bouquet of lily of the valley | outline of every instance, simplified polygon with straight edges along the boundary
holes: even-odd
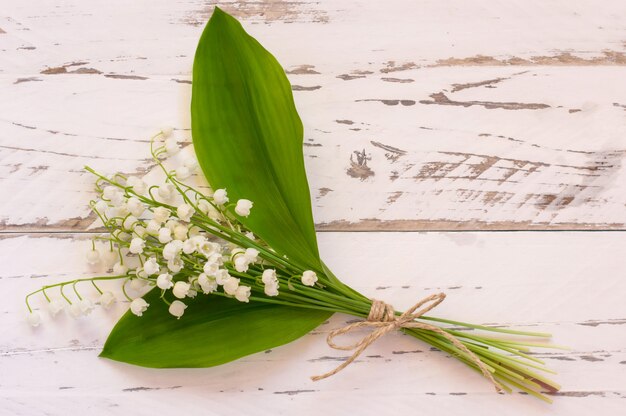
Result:
[[[194,154],[181,158],[179,144],[171,135],[171,129],[162,129],[150,139],[150,150],[155,163],[163,172],[163,182],[148,185],[138,177],[121,174],[106,175],[87,168],[94,176],[98,197],[90,206],[109,233],[95,238],[86,260],[105,265],[113,274],[69,281],[44,287],[26,296],[29,322],[36,326],[42,321],[32,298],[36,294],[47,302],[51,316],[63,310],[76,317],[88,314],[97,304],[106,308],[122,296],[130,303],[130,310],[121,318],[109,336],[100,356],[146,367],[211,367],[290,342],[310,332],[337,311],[363,319],[329,333],[328,342],[333,349],[353,350],[353,355],[332,371],[312,378],[318,380],[334,374],[348,365],[377,338],[397,329],[454,357],[488,379],[499,392],[518,389],[548,401],[543,392],[555,392],[560,388],[540,373],[548,371],[540,360],[528,353],[528,346],[546,347],[541,342],[525,340],[519,336],[544,337],[548,335],[481,326],[434,317],[427,313],[445,298],[443,294],[430,295],[405,312],[396,311],[390,304],[366,297],[341,282],[324,264],[319,256],[302,153],[303,127],[295,108],[289,83],[280,64],[232,17],[216,8],[201,38],[195,55],[191,111]],[[370,332],[353,346],[334,343],[337,336],[359,329]],[[189,178],[200,176],[198,165],[211,186],[190,185]],[[119,294],[103,289],[103,281],[119,281]],[[491,336],[486,331],[518,335],[515,339]]]

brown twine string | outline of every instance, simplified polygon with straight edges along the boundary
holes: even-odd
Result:
[[[345,361],[333,370],[321,375],[310,377],[314,382],[334,375],[349,365],[370,345],[379,338],[392,331],[403,328],[416,328],[430,331],[440,334],[469,357],[470,361],[474,363],[485,377],[492,383],[498,392],[502,390],[502,386],[495,379],[485,364],[458,339],[437,326],[414,321],[440,304],[447,297],[443,292],[426,297],[418,302],[400,316],[396,316],[394,308],[382,301],[373,299],[367,320],[350,324],[342,328],[336,329],[330,332],[327,338],[328,345],[333,349],[349,351],[354,350],[353,354]],[[360,328],[370,328],[374,330],[359,341],[353,344],[342,346],[334,343],[334,338]]]

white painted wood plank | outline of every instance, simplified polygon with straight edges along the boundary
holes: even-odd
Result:
[[[0,276],[0,324],[6,333],[0,344],[0,408],[14,414],[65,414],[70,411],[91,409],[96,414],[171,412],[234,414],[262,411],[275,414],[337,414],[356,408],[365,415],[389,409],[404,413],[419,410],[457,415],[460,408],[470,414],[547,414],[580,415],[596,411],[619,414],[626,396],[623,366],[626,361],[626,311],[623,304],[626,282],[620,277],[626,261],[622,255],[626,234],[614,232],[502,233],[324,233],[319,235],[322,257],[340,277],[366,294],[405,307],[425,295],[444,289],[450,296],[432,315],[553,332],[555,343],[570,345],[571,351],[541,351],[541,355],[559,374],[556,378],[565,387],[551,407],[521,395],[501,396],[494,394],[488,384],[450,358],[400,334],[391,335],[373,345],[353,367],[328,380],[313,384],[307,377],[331,368],[343,354],[329,349],[323,340],[329,330],[346,322],[347,317],[339,315],[309,335],[289,345],[211,369],[153,370],[134,367],[96,358],[97,353],[116,318],[125,310],[122,304],[107,315],[99,311],[77,322],[64,317],[32,331],[21,319],[24,313],[21,295],[46,283],[96,273],[83,263],[83,254],[90,244],[88,234],[32,235],[4,235],[0,245],[5,261]]]
[[[305,152],[317,224],[320,229],[505,229],[622,228],[626,225],[623,158],[626,151],[624,20],[626,9],[622,1],[604,2],[602,8],[585,1],[533,2],[394,2],[394,6],[361,1],[323,2],[218,2],[243,20],[246,28],[274,53],[287,69],[305,126]],[[7,0],[0,23],[0,95],[7,98],[0,102],[0,193],[16,197],[0,209],[3,229],[39,230],[43,227],[80,231],[88,226],[86,205],[90,187],[80,169],[84,164],[112,167],[131,174],[150,168],[142,140],[160,124],[175,125],[181,138],[189,138],[190,69],[197,39],[212,8],[203,2],[110,2],[105,6],[91,1],[33,5]],[[367,167],[359,165],[355,151],[365,151]]]

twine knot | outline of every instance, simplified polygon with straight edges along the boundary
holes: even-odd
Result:
[[[434,332],[445,338],[474,364],[487,379],[493,384],[497,391],[502,391],[502,386],[494,378],[488,366],[484,363],[457,338],[439,327],[425,323],[415,321],[420,317],[440,304],[447,296],[443,293],[437,293],[422,299],[405,312],[401,314],[397,314],[392,306],[382,301],[373,298],[367,320],[349,324],[344,327],[332,330],[327,337],[327,344],[334,349],[348,351],[354,351],[350,357],[336,368],[324,374],[311,377],[314,382],[334,375],[349,365],[370,345],[379,338],[392,331],[404,328],[413,328],[426,330]],[[333,339],[360,328],[374,329],[359,341],[349,345],[336,345]]]

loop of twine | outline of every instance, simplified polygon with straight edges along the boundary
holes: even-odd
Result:
[[[370,345],[379,338],[392,331],[403,328],[416,328],[434,332],[444,337],[463,353],[467,355],[469,360],[476,365],[485,378],[490,381],[499,393],[503,388],[494,378],[488,366],[484,363],[459,340],[439,327],[425,323],[414,321],[440,304],[447,296],[443,293],[438,293],[422,299],[401,315],[397,316],[393,307],[385,302],[373,299],[367,320],[354,323],[331,331],[327,337],[327,344],[334,349],[348,351],[354,350],[353,354],[345,361],[333,370],[321,375],[310,377],[314,382],[334,375],[349,365]],[[334,343],[335,338],[361,328],[369,328],[374,330],[359,341],[349,345],[338,345]]]

